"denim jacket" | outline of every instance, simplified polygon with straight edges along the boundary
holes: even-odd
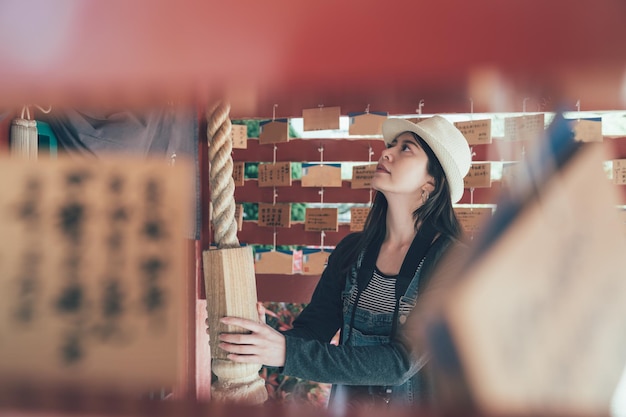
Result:
[[[358,274],[363,254],[359,258],[348,274],[340,274],[339,261],[347,249],[356,244],[359,235],[355,233],[342,240],[329,257],[328,264],[312,296],[311,301],[294,322],[293,329],[286,331],[286,361],[282,370],[283,374],[323,383],[333,383],[331,403],[348,402],[363,393],[385,396],[394,404],[404,405],[424,402],[428,397],[428,388],[421,370],[427,360],[427,352],[411,352],[412,345],[402,340],[402,331],[392,334],[393,320],[391,315],[378,315],[374,318],[367,316],[367,312],[357,310],[352,323],[352,309],[347,301],[351,291],[356,291]],[[413,306],[424,289],[434,267],[450,245],[451,239],[439,238],[428,251],[400,302]],[[329,343],[339,329],[342,329],[340,343],[337,347]],[[406,317],[397,316],[399,331]],[[364,332],[359,332],[352,326],[356,321]]]

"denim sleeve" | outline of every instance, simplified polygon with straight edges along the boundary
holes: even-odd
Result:
[[[286,361],[283,370],[283,374],[323,383],[358,385],[400,385],[414,375],[426,363],[426,358],[418,359],[413,359],[407,348],[398,341],[394,341],[376,346],[351,346],[341,345],[337,346],[315,340],[308,340],[286,336]]]

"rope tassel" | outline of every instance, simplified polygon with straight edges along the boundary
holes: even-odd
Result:
[[[19,158],[30,159],[37,159],[38,155],[38,134],[36,121],[30,119],[30,113],[27,106],[24,106],[21,113],[21,117],[13,119],[11,125],[10,139],[11,149],[11,155]],[[26,118],[24,117],[26,112]]]

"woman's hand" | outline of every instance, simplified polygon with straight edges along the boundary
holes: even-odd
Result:
[[[234,317],[224,317],[219,321],[224,324],[238,326],[249,331],[251,333],[221,333],[219,337],[220,342],[218,346],[222,349],[228,352],[227,358],[234,362],[254,363],[277,367],[284,366],[286,353],[286,346],[285,337],[280,333],[265,323],[265,309],[260,302],[257,306],[260,322]]]

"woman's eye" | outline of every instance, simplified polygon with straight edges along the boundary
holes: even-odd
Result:
[[[401,149],[403,151],[409,150],[411,148],[406,144],[402,144]]]

